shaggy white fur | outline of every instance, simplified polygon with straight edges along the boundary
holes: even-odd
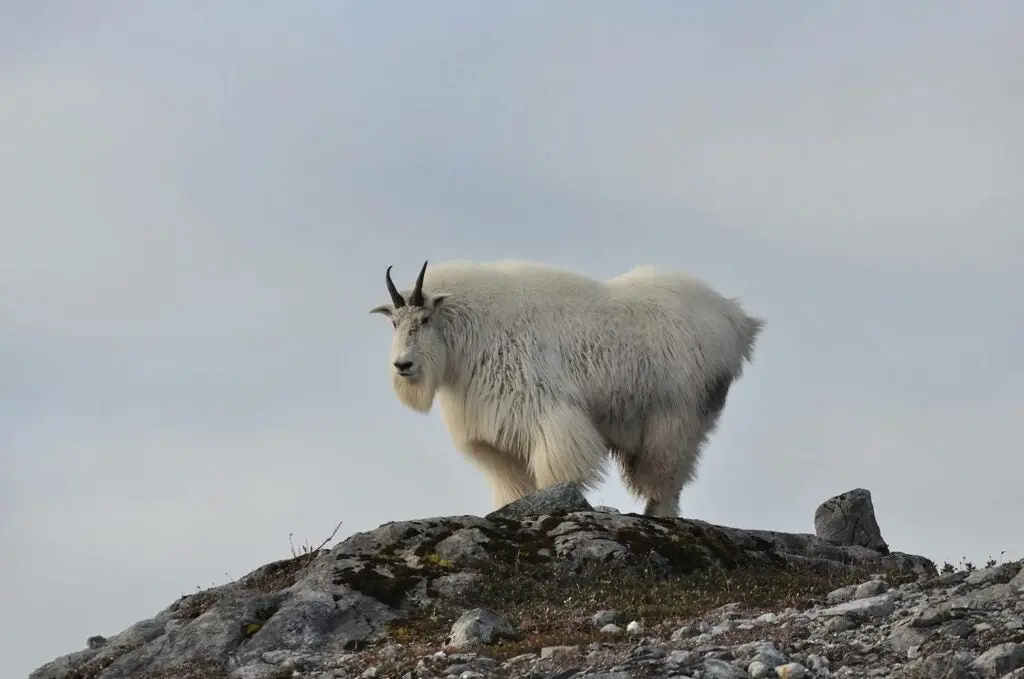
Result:
[[[533,490],[572,481],[586,491],[601,483],[609,451],[618,463],[625,486],[635,496],[646,500],[644,514],[677,517],[680,491],[694,476],[704,443],[716,426],[732,382],[741,377],[764,321],[744,314],[736,300],[724,297],[687,273],[642,266],[603,282],[558,267],[523,261],[480,263],[458,261],[425,267],[413,289],[399,292],[386,276],[393,302],[370,310],[390,317],[394,325],[390,368],[393,387],[403,404],[427,414],[436,398],[456,447],[483,471],[492,486],[494,506],[501,506]]]

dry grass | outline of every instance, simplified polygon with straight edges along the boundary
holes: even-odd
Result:
[[[790,606],[804,608],[824,600],[826,594],[836,588],[866,580],[871,572],[850,571],[842,576],[792,568],[747,567],[734,570],[712,569],[682,575],[662,576],[611,571],[597,566],[581,573],[561,573],[529,565],[513,571],[505,566],[485,574],[485,580],[456,601],[411,615],[389,626],[390,639],[409,647],[431,649],[441,645],[455,618],[468,607],[486,607],[504,616],[519,630],[520,638],[473,650],[501,659],[551,646],[585,644],[610,639],[594,628],[589,619],[597,610],[610,609],[621,612],[627,620],[637,620],[650,630],[659,626],[681,626],[727,604],[737,602],[748,611],[780,610]]]
[[[267,564],[244,576],[238,583],[241,587],[266,593],[272,593],[291,587],[297,580],[299,575],[309,564],[318,552],[305,554],[288,559],[278,561]]]
[[[293,534],[289,532],[289,542],[291,553],[293,558],[305,558],[307,564],[336,536],[343,522],[339,520],[333,530],[317,547],[313,547],[307,542],[301,546],[300,550],[296,550],[293,540]]]

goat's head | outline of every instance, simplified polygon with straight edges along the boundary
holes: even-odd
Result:
[[[386,270],[385,281],[392,303],[378,306],[370,310],[370,314],[377,313],[387,316],[392,322],[394,329],[390,357],[393,385],[402,401],[414,409],[424,412],[429,411],[434,395],[442,377],[447,358],[447,351],[445,341],[434,320],[436,314],[446,297],[442,294],[430,295],[422,292],[427,263],[425,261],[407,299],[400,294],[390,277],[391,265]]]

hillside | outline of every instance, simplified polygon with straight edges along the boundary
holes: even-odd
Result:
[[[730,528],[690,519],[651,518],[591,507],[573,486],[561,486],[536,493],[484,517],[453,516],[385,524],[376,530],[352,535],[335,546],[263,566],[232,583],[189,595],[110,638],[90,637],[86,647],[36,669],[29,679],[252,679],[382,677],[535,677],[704,677],[1024,677],[1024,574],[1021,563],[994,565],[981,571],[939,572],[928,558],[892,551],[881,537],[868,490],[857,489],[826,501],[815,512],[816,535]]]

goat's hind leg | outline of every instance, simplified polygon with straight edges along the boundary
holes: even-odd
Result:
[[[619,454],[619,465],[624,485],[636,495],[646,500],[643,512],[647,516],[679,517],[679,500],[682,488],[694,478],[704,438],[703,434],[687,434],[689,427],[675,414],[655,417],[648,421],[644,429],[643,447],[638,454]]]

